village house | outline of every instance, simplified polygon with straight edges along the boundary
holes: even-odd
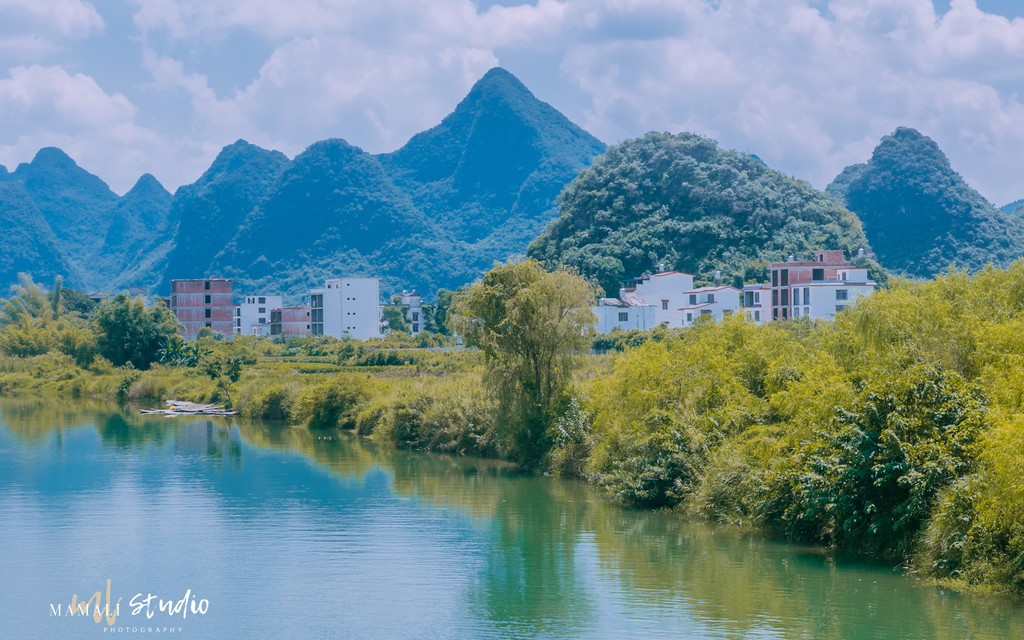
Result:
[[[868,269],[855,267],[845,260],[842,250],[814,251],[814,259],[810,261],[794,261],[792,255],[787,262],[770,264],[771,320],[784,320],[792,318],[807,317],[814,319],[829,319],[862,296],[871,295],[877,284],[868,279]]]
[[[694,275],[675,271],[664,271],[664,265],[659,265],[659,272],[623,281],[619,291],[619,300],[625,305],[632,307],[648,306],[652,308],[654,321],[652,327],[662,323],[673,329],[682,326],[678,310],[689,301],[684,293],[693,289]]]
[[[324,287],[310,290],[310,325],[312,335],[325,335],[338,338],[347,337],[362,339],[380,338],[379,280],[375,278],[343,278],[326,280]]]
[[[657,325],[655,318],[655,309],[654,305],[638,304],[636,298],[632,299],[633,303],[614,298],[601,298],[597,306],[591,307],[598,319],[595,331],[603,334],[618,330],[651,330]]]
[[[175,279],[171,281],[171,294],[169,298],[169,308],[181,325],[180,334],[187,340],[195,339],[199,331],[205,327],[229,337],[233,336],[234,322],[233,279],[208,278],[206,279]]]
[[[687,303],[678,310],[681,314],[681,327],[691,327],[700,319],[712,319],[720,322],[725,317],[740,310],[741,306],[741,292],[733,287],[729,286],[713,286],[711,287],[704,287],[684,292]]]
[[[270,310],[269,335],[274,336],[294,337],[306,335],[311,333],[311,307],[305,306],[294,306],[290,307],[278,307]]]
[[[234,334],[239,335],[269,335],[270,312],[272,309],[281,307],[284,299],[279,295],[264,295],[244,296],[242,303],[235,307],[234,326]]]

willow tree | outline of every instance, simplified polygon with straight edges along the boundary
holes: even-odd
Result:
[[[526,468],[535,467],[549,450],[551,442],[549,428],[565,404],[566,389],[578,354],[589,346],[595,318],[591,308],[597,294],[596,287],[574,271],[562,269],[547,273],[538,262],[526,261],[499,265],[486,274],[483,279],[457,295],[448,314],[447,323],[452,331],[463,336],[466,344],[481,349],[485,355],[487,387],[498,401],[497,434],[511,459]]]

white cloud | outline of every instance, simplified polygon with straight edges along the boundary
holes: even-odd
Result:
[[[103,31],[104,23],[100,15],[92,4],[78,0],[0,0],[0,16],[13,17],[29,17],[39,26],[44,26],[62,36],[84,37],[94,31]]]
[[[717,138],[723,145],[759,154],[772,166],[824,187],[846,164],[865,161],[880,137],[905,124],[934,137],[969,181],[997,202],[1024,196],[1024,109],[1015,92],[1024,76],[1024,22],[982,12],[974,0],[954,0],[946,14],[937,14],[930,0],[544,0],[482,10],[471,0],[133,0],[135,25],[142,34],[142,65],[153,80],[135,93],[105,93],[86,75],[56,74],[50,67],[16,67],[0,85],[0,108],[22,119],[28,140],[34,127],[68,136],[122,126],[123,154],[128,156],[132,135],[140,139],[134,158],[145,158],[170,185],[195,180],[221,146],[239,137],[293,154],[319,139],[338,135],[373,152],[394,150],[415,133],[439,122],[487,69],[502,62],[547,100],[599,137],[611,143],[650,130],[692,130]],[[104,27],[94,6],[78,0],[0,0],[0,12],[47,17],[51,32],[80,38]],[[190,111],[184,130],[161,124],[161,114],[136,108],[162,102],[140,92],[148,91]],[[0,51],[39,48],[37,55],[55,55],[52,42],[29,41],[29,33],[2,33]],[[232,39],[239,34],[263,44],[259,60],[232,67]],[[171,152],[159,151],[148,135],[170,142]],[[149,123],[159,134],[138,127],[136,119]]]

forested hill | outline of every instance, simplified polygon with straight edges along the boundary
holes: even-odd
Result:
[[[489,268],[494,261],[523,251],[557,212],[555,200],[561,189],[605,150],[605,145],[546,103],[537,99],[514,75],[501,68],[493,68],[475,85],[463,101],[437,126],[415,136],[398,151],[377,157],[396,184],[408,193],[417,207],[446,231],[465,243],[479,270]]]
[[[292,161],[241,141],[227,148],[198,183],[180,188],[173,206],[182,216],[174,253],[163,280],[217,274],[236,278],[236,288],[300,294],[331,276],[380,276],[383,292],[413,287],[429,298],[441,287],[452,288],[473,280],[494,263],[525,252],[529,243],[557,212],[555,201],[562,188],[603,149],[604,145],[537,98],[510,73],[497,67],[481,78],[450,115],[437,126],[415,136],[397,152],[373,156],[339,138],[315,143]]]
[[[412,287],[430,299],[439,287],[453,288],[473,280],[497,262],[523,253],[557,211],[556,198],[564,186],[605,149],[603,144],[536,97],[509,72],[496,67],[479,80],[448,117],[392,154],[372,155],[339,139],[316,142],[294,159],[240,140],[224,148],[210,167],[195,183],[183,186],[172,196],[151,176],[144,176],[128,194],[118,198],[102,180],[81,168],[60,149],[48,148],[12,173],[0,166],[0,171],[0,249],[0,297],[21,270],[46,283],[60,273],[70,287],[113,290],[134,285],[167,293],[170,279],[233,275],[239,292],[252,289],[298,295],[330,276],[380,276],[383,293]]]
[[[609,295],[617,295],[619,280],[654,271],[659,263],[696,275],[708,283],[720,269],[726,282],[764,280],[768,263],[783,260],[790,254],[807,258],[813,249],[843,249],[849,257],[868,245],[856,216],[808,184],[775,171],[753,156],[719,148],[715,141],[693,134],[651,133],[612,147],[563,191],[560,215],[530,247],[528,254],[550,266],[561,264],[577,267],[583,274],[596,277]]]
[[[884,267],[914,276],[927,277],[946,271],[951,264],[973,271],[990,262],[1004,266],[1024,255],[1024,220],[996,209],[966,183],[951,167],[949,161],[934,141],[911,128],[898,128],[894,133],[883,138],[867,163],[848,167],[826,189],[860,217],[867,237]]]
[[[54,275],[62,275],[70,285],[84,290],[139,284],[155,285],[166,249],[161,248],[171,225],[169,215],[171,195],[150,175],[143,176],[129,193],[120,198],[99,178],[80,167],[59,148],[43,148],[30,163],[23,163],[12,173],[0,172],[0,265],[0,296],[6,295],[7,285],[15,283],[18,271],[28,273],[41,282],[51,282]]]

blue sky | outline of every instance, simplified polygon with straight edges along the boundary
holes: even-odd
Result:
[[[394,151],[415,133],[438,123],[490,67],[501,64],[541,97],[605,142],[614,143],[650,131],[694,131],[717,139],[724,146],[757,154],[771,166],[823,188],[846,164],[865,161],[880,138],[900,125],[913,126],[936,140],[965,178],[998,206],[1024,195],[1024,2],[1005,0],[539,0],[529,3],[477,0],[0,0],[0,163],[12,170],[45,146],[59,146],[122,194],[146,171],[172,190],[199,177],[222,147],[239,138],[294,156],[316,140],[339,136],[372,152]]]

